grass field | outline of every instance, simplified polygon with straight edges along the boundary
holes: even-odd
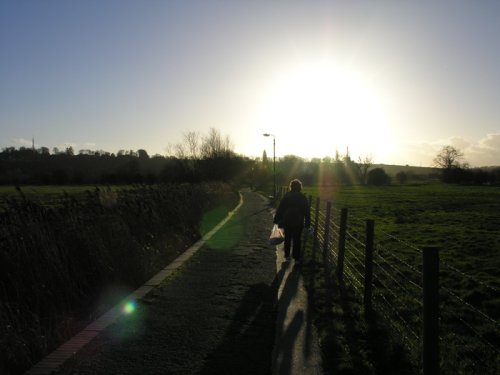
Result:
[[[500,288],[500,278],[497,273],[500,265],[500,187],[484,186],[461,186],[438,184],[433,185],[395,186],[379,187],[355,186],[328,188],[305,188],[305,194],[321,197],[321,201],[330,201],[335,208],[348,207],[350,222],[362,221],[369,219],[375,220],[376,235],[380,240],[386,232],[418,248],[433,246],[439,247],[442,260],[452,262],[463,270],[472,273],[481,280],[492,283],[495,287]]]
[[[323,320],[324,335],[332,344],[334,355],[348,358],[348,371],[367,371],[374,366],[387,373],[387,365],[395,360],[395,352],[382,354],[378,352],[383,343],[378,335],[370,347],[358,343],[371,336],[361,313],[363,309],[359,296],[362,292],[364,227],[366,218],[375,220],[375,265],[374,270],[375,290],[383,300],[380,318],[393,328],[393,332],[400,332],[410,344],[407,348],[418,364],[421,346],[421,290],[417,289],[421,281],[422,248],[437,247],[440,251],[440,289],[441,309],[440,332],[442,353],[442,373],[495,373],[499,368],[500,335],[498,321],[500,314],[500,278],[497,273],[500,263],[500,187],[484,186],[460,186],[433,184],[429,185],[406,185],[379,187],[351,186],[304,189],[307,196],[320,197],[322,212],[326,200],[333,204],[332,219],[338,224],[340,208],[348,208],[348,231],[353,237],[348,239],[346,259],[350,267],[347,281],[358,294],[358,299],[331,290],[326,292],[318,279],[313,283],[318,295],[337,295],[335,302],[329,304],[320,298],[319,320]],[[351,357],[345,353],[373,353],[365,356]],[[394,372],[407,373],[404,364]],[[344,373],[335,361],[335,373]],[[385,356],[385,363],[374,364]],[[359,328],[347,330],[349,326]],[[358,285],[352,285],[357,279]],[[352,362],[358,362],[357,368]]]

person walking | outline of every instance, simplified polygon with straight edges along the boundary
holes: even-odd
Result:
[[[290,261],[290,251],[292,248],[292,255],[296,265],[300,264],[302,258],[301,249],[301,238],[304,227],[308,229],[310,225],[310,211],[308,201],[305,195],[301,192],[302,188],[301,180],[293,179],[289,185],[289,190],[280,201],[273,222],[285,231],[284,248],[285,261]]]

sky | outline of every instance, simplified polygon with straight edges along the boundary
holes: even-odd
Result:
[[[36,146],[110,151],[145,149],[151,155],[168,153],[176,143],[182,143],[186,132],[197,132],[204,137],[212,127],[229,137],[237,153],[248,156],[296,155],[306,158],[322,158],[348,152],[353,160],[369,157],[376,163],[421,166],[432,166],[434,157],[444,145],[453,145],[464,153],[464,160],[472,166],[500,165],[500,0],[484,0],[272,1],[76,0],[1,0],[0,5],[0,148],[30,146],[34,137]]]

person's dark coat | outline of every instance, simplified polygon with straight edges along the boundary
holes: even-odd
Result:
[[[299,191],[288,191],[280,202],[274,218],[274,223],[278,225],[281,228],[290,228],[297,229],[310,226],[310,215],[309,204],[306,196]]]

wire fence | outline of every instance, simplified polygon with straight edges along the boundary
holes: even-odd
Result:
[[[383,318],[386,324],[407,349],[425,375],[438,372],[446,374],[500,374],[500,324],[495,315],[485,310],[484,305],[499,303],[500,294],[497,288],[468,274],[451,264],[439,260],[439,253],[437,249],[420,248],[386,232],[376,229],[370,238],[368,231],[370,221],[357,218],[347,218],[349,210],[333,207],[330,202],[324,202],[310,196],[311,215],[314,232],[311,244],[314,252],[321,252],[325,268],[332,271],[331,276],[336,277],[351,288],[366,308],[372,309]],[[433,256],[425,263],[426,254],[432,254],[436,258],[435,272],[431,272]]]

